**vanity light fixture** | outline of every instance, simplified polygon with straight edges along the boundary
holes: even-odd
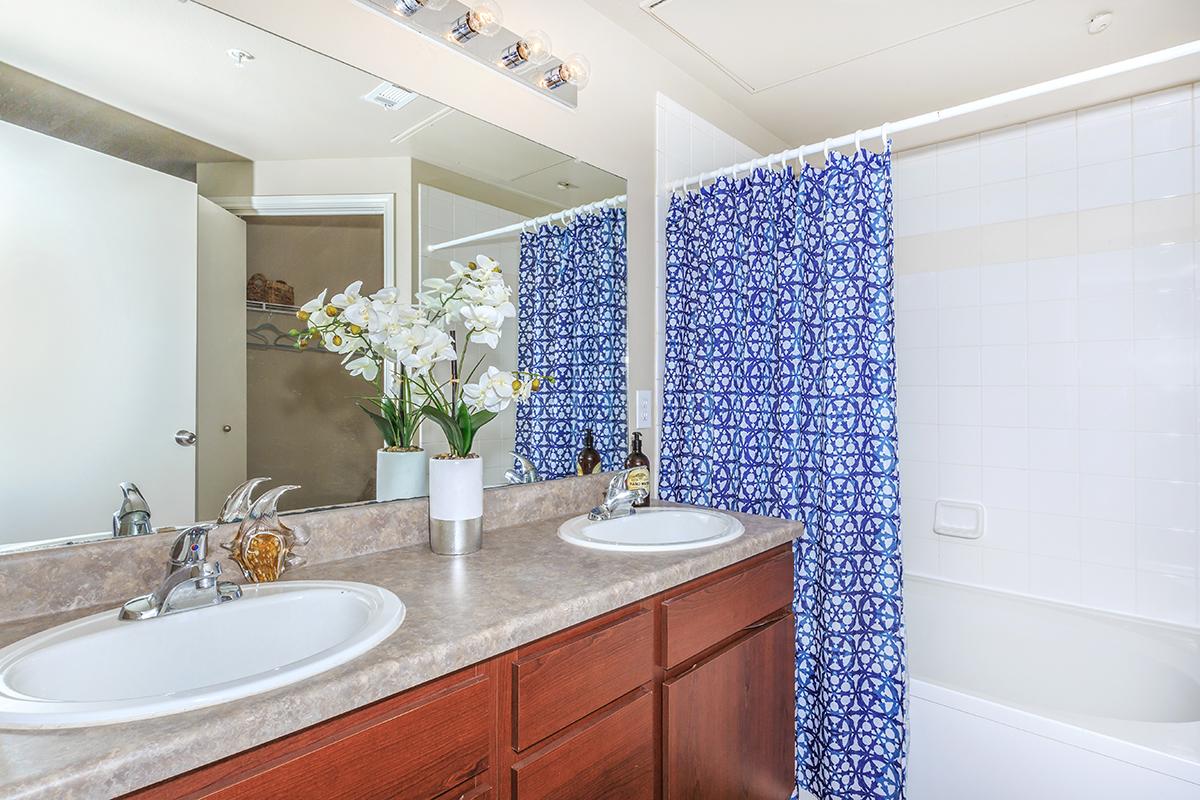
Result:
[[[552,46],[550,38],[545,32],[538,30],[529,32],[503,52],[500,60],[502,65],[509,69],[517,69],[529,66],[539,66],[545,64],[552,56]]]
[[[524,30],[519,33],[503,26],[502,12],[496,0],[351,0],[356,4],[397,25],[402,26],[506,76],[524,88],[569,108],[578,108],[578,91],[587,85],[591,69],[585,57],[575,54],[565,61],[555,56],[549,36],[542,30]]]
[[[478,35],[493,36],[502,28],[503,14],[498,4],[493,0],[477,0],[466,13],[459,17],[449,32],[450,37],[460,44],[468,41]]]
[[[541,83],[545,88],[553,90],[567,84],[573,85],[578,90],[586,87],[590,78],[590,63],[583,55],[576,53],[571,55],[559,65],[550,69],[543,75]]]
[[[427,9],[433,11],[443,10],[450,0],[394,0],[395,11],[400,14],[406,17],[410,17],[423,9]]]

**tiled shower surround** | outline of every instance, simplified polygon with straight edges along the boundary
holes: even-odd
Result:
[[[1197,83],[896,155],[895,161],[896,325],[906,568],[910,571],[1195,626],[1198,620],[1198,417],[1197,377],[1200,372],[1196,241],[1200,231],[1200,88]],[[936,498],[982,502],[987,508],[986,534],[977,541],[936,536],[931,529]]]

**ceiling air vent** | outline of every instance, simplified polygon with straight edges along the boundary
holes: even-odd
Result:
[[[380,84],[368,93],[363,99],[391,111],[399,110],[415,99],[417,95],[399,86],[386,82]]]

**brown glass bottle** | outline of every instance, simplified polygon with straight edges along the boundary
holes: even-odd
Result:
[[[594,434],[590,429],[584,431],[583,446],[578,455],[577,462],[577,475],[587,475],[601,471],[601,458],[594,446]]]
[[[642,451],[641,433],[635,432],[632,436],[630,451],[624,463],[625,469],[631,469],[639,467],[644,468],[644,474],[632,474],[628,481],[629,488],[644,488],[647,492],[647,498],[634,503],[634,507],[645,507],[649,505],[649,468],[650,462],[647,456]]]

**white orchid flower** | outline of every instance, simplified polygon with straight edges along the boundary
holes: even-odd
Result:
[[[323,310],[326,304],[325,300],[328,290],[323,290],[317,297],[310,300],[299,308],[296,316],[302,321],[308,322],[310,327],[328,322],[328,317],[325,315]],[[318,314],[322,318],[320,322],[315,322],[314,319]]]
[[[463,399],[473,411],[485,410],[498,413],[507,408],[513,402],[516,379],[512,372],[502,371],[493,366],[488,368],[476,383],[469,383],[463,386]]]
[[[469,332],[469,341],[477,343],[485,344],[494,350],[498,345],[504,320],[515,315],[515,309],[511,303],[506,302],[498,307],[483,305],[467,306],[463,308],[461,314],[463,323]]]
[[[345,308],[341,315],[341,319],[349,325],[356,326],[361,329],[359,333],[369,328],[370,316],[372,309],[372,303],[367,297],[360,297]]]
[[[374,359],[368,356],[360,356],[344,363],[346,370],[353,376],[360,376],[369,381],[374,381],[378,374],[378,364]]]
[[[400,291],[395,287],[384,287],[369,297],[374,307],[380,307],[395,304],[400,302]]]
[[[330,304],[335,306],[340,309],[345,309],[354,304],[360,299],[360,293],[363,281],[359,280],[353,282],[347,286],[344,292],[336,294],[330,301]]]

